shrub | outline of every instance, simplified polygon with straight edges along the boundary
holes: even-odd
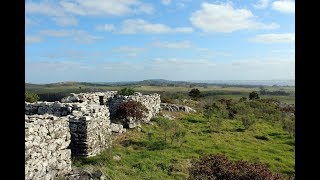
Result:
[[[128,95],[132,95],[136,92],[131,88],[125,88],[121,89],[118,93],[119,95],[130,96]]]
[[[157,119],[157,122],[161,129],[162,129],[164,137],[164,142],[167,143],[167,139],[170,138],[170,144],[173,144],[174,141],[181,144],[179,146],[181,147],[183,142],[185,142],[186,130],[185,130],[177,123],[173,120],[170,120],[166,118],[161,117]]]
[[[132,117],[137,119],[141,119],[145,117],[145,114],[143,113],[147,112],[147,108],[140,102],[134,101],[131,100],[131,101],[124,102],[120,104],[116,112],[116,116],[122,119],[127,119],[125,118]]]
[[[247,115],[249,116],[241,116],[240,119],[242,123],[245,128],[246,129],[247,129],[252,126],[255,122],[255,120],[253,116],[251,115]]]
[[[252,91],[249,95],[249,99],[252,100],[260,99],[259,98],[259,96],[257,92],[256,91]]]
[[[174,104],[173,98],[172,100],[171,98],[166,96],[166,97],[161,98],[161,102],[164,103]]]
[[[210,105],[205,105],[204,110],[204,114],[206,118],[210,118],[214,115],[216,115],[218,117],[224,118],[228,118],[229,116],[229,110],[228,112],[227,107],[226,105],[219,102],[214,102]]]
[[[38,95],[34,93],[29,92],[25,92],[25,101],[27,102],[31,102],[32,103],[38,101],[40,99]]]
[[[199,89],[193,89],[189,92],[189,96],[193,98],[196,98],[201,97],[201,93]]]
[[[284,130],[288,132],[291,137],[294,136],[295,136],[295,123],[294,119],[288,118],[284,118],[286,119],[282,120],[282,127]]]
[[[243,102],[247,101],[247,98],[245,97],[241,97],[239,100],[239,102]]]
[[[189,170],[189,179],[225,179],[227,180],[240,179],[244,180],[259,179],[277,180],[283,177],[279,174],[273,174],[268,168],[268,167],[262,164],[252,164],[246,161],[237,161],[233,162],[229,160],[227,156],[220,154],[216,155],[210,155],[200,158],[200,160],[193,160],[191,167]]]

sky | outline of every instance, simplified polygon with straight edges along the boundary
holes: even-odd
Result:
[[[48,83],[68,81],[91,82],[139,81],[148,79],[187,80],[266,80],[295,79],[295,2],[291,0],[230,0],[226,1],[200,0],[40,0],[25,0],[25,81],[29,83]]]

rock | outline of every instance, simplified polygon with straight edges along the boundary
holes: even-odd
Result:
[[[177,105],[175,104],[162,103],[160,104],[161,108],[161,109],[169,111],[180,111],[189,112],[187,113],[192,112],[196,112],[195,110],[190,107],[186,106]]]
[[[174,118],[174,117],[167,114],[163,114],[162,116],[168,119],[173,120]]]
[[[115,155],[114,157],[113,155],[113,160],[118,161],[122,160],[121,159],[121,157],[117,155]]]

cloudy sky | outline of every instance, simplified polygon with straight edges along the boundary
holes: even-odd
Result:
[[[33,83],[46,83],[66,81],[106,82],[121,81],[131,81],[149,79],[187,80],[263,80],[294,79],[295,73],[295,2],[291,0],[232,0],[227,1],[178,0],[37,0],[26,0],[25,6],[26,10],[25,18],[26,82]]]

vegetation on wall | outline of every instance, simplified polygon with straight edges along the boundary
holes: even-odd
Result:
[[[39,97],[36,93],[26,92],[25,93],[25,101],[27,102],[31,102],[32,103],[38,101],[39,101],[40,98]]]

